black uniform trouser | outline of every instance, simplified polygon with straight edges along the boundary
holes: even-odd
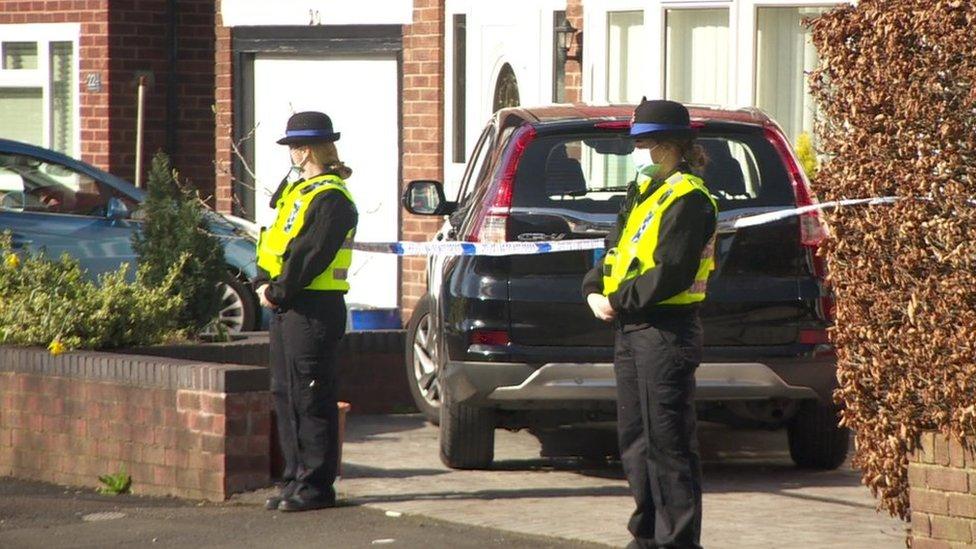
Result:
[[[696,313],[671,317],[640,327],[617,327],[615,348],[615,370],[618,400],[618,433],[622,464],[637,506],[627,526],[634,537],[630,547],[651,548],[656,547],[699,548],[701,525],[701,468],[697,445],[695,415],[693,401],[695,385],[694,373],[701,360],[702,334],[700,322]]]
[[[277,428],[285,464],[283,474],[285,496],[296,494],[310,500],[335,498],[333,486],[338,468],[338,429],[336,355],[337,345],[345,330],[345,305],[340,293],[306,291],[302,294],[323,294],[306,299],[291,309],[273,314],[270,325],[270,343],[271,387],[277,419]]]

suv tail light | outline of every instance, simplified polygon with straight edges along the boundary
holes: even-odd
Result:
[[[767,139],[774,147],[786,164],[794,193],[797,208],[814,205],[818,203],[810,187],[806,177],[785,137],[777,127],[769,126],[765,131]],[[814,248],[818,247],[826,237],[826,229],[817,211],[800,214],[799,219],[802,245]]]
[[[507,238],[507,228],[511,205],[515,177],[518,166],[526,148],[536,136],[534,128],[527,125],[516,130],[512,137],[512,144],[502,156],[500,167],[486,192],[484,201],[465,238],[469,242],[505,242]]]
[[[801,244],[809,249],[814,274],[824,287],[822,294],[818,301],[818,307],[825,320],[832,323],[834,319],[834,301],[826,282],[827,270],[823,258],[819,256],[817,249],[827,236],[827,231],[818,210],[800,214],[799,219]],[[800,208],[818,203],[811,189],[806,176],[781,130],[774,126],[767,126],[765,130],[766,136],[786,164],[795,198],[796,207]],[[814,343],[821,335],[801,334],[801,340],[807,339]]]

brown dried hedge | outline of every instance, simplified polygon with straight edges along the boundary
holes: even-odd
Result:
[[[976,209],[976,93],[976,2],[969,0],[861,0],[858,5],[839,8],[811,22],[813,39],[822,59],[810,85],[823,113],[817,130],[821,148],[829,157],[814,183],[821,198],[831,199],[895,195],[906,198],[893,205],[839,210],[828,217],[833,237],[824,246],[837,306],[832,338],[837,347],[840,387],[834,396],[842,405],[842,422],[854,430],[857,444],[854,463],[884,509],[907,520],[907,456],[923,430],[939,430],[960,437],[976,433]]]

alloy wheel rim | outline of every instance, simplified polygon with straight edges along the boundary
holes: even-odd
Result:
[[[245,304],[242,296],[237,293],[230,285],[221,282],[218,286],[222,288],[222,293],[218,315],[218,320],[224,327],[228,333],[235,334],[243,332],[245,312]],[[211,323],[203,332],[206,335],[216,335],[216,331]]]
[[[425,315],[419,320],[413,343],[413,366],[415,382],[421,396],[431,407],[438,407],[440,403],[440,389],[436,366],[430,350],[430,338],[431,326],[430,315]]]

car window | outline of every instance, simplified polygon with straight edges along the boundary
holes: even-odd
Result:
[[[513,206],[569,209],[584,213],[605,214],[617,213],[625,196],[628,184],[634,179],[636,170],[630,155],[634,142],[622,133],[586,134],[549,136],[538,139],[529,146],[519,165],[513,197]],[[709,159],[701,176],[722,210],[750,207],[792,205],[794,199],[785,169],[775,150],[760,132],[745,131],[741,133],[705,134],[697,140]]]
[[[479,183],[484,180],[485,173],[490,163],[489,159],[495,144],[495,138],[494,125],[489,124],[483,132],[468,164],[457,199],[458,207],[450,217],[450,221],[453,227],[458,228],[462,227],[472,209],[472,205],[478,202],[478,195]]]
[[[489,143],[493,127],[490,124],[482,133],[475,147],[472,157],[467,166],[461,183],[456,201],[460,204],[469,196],[474,187],[473,181],[477,180],[480,173],[484,168],[485,160],[491,147]]]
[[[116,192],[109,186],[96,180],[89,176],[61,164],[41,160],[27,155],[0,153],[0,207],[19,210],[74,215],[104,216],[109,199],[114,196],[122,200],[131,211],[138,205],[128,197]]]

